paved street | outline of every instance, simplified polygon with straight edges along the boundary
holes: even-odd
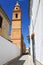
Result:
[[[31,60],[31,56],[27,55],[23,55],[23,56],[16,60],[16,61],[9,64],[7,65],[33,65]]]

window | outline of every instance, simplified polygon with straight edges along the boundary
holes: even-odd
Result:
[[[16,14],[16,18],[18,18],[18,14]]]
[[[18,9],[17,7],[16,9]]]
[[[0,28],[2,28],[2,17],[0,15]]]

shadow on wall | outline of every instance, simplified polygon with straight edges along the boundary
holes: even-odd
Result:
[[[25,61],[26,60],[19,60],[19,58],[18,58],[11,60],[7,65],[23,65]],[[3,64],[5,65],[7,64]]]
[[[0,36],[0,65],[2,65],[6,63],[15,58],[20,56],[20,49],[14,44],[4,38]]]

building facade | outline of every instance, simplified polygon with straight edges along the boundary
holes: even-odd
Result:
[[[29,55],[30,53],[30,26],[28,26],[28,36],[27,37],[29,45]]]
[[[22,33],[21,35],[22,31],[22,26],[21,28],[22,24],[22,19],[21,21],[22,17],[21,19],[22,14],[20,6],[18,2],[17,2],[13,10],[12,21],[12,29],[10,37],[10,40],[15,44],[21,49],[21,43]]]
[[[10,21],[6,14],[0,5],[0,36],[2,36],[7,39],[9,38],[8,34],[9,30],[9,27]]]
[[[35,57],[35,60],[37,65],[39,64],[39,65],[43,65],[43,50],[42,50],[43,49],[43,0],[30,0],[30,3],[32,2],[32,4],[30,4],[30,50],[31,50],[31,54],[34,60],[34,57]],[[33,2],[32,1],[33,1]],[[34,55],[35,55],[35,56]]]
[[[21,48],[22,46],[22,51],[21,49],[22,54],[25,54],[26,52],[26,46],[24,42],[24,38],[22,34],[22,40],[21,38],[22,43]]]

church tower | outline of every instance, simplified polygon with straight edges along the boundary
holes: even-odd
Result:
[[[12,28],[11,37],[11,41],[15,44],[20,48],[21,48],[21,31],[22,27],[20,26],[22,25],[21,22],[22,24],[21,17],[21,9],[19,3],[17,2],[14,8],[12,18]]]

